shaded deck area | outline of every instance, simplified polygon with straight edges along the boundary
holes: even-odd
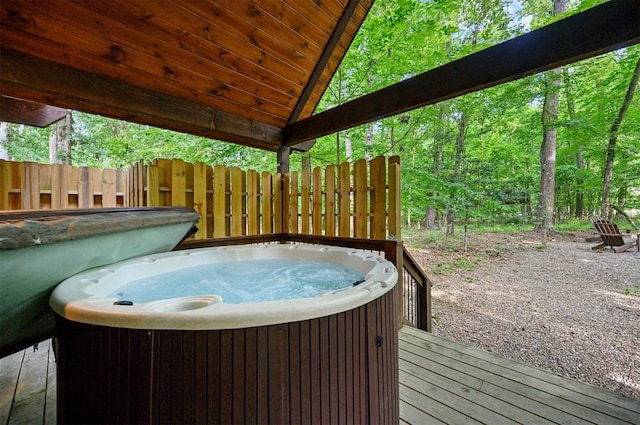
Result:
[[[533,424],[640,424],[640,401],[527,366],[405,326],[399,333],[400,413],[402,423],[411,424],[510,424],[514,423]],[[49,341],[41,342],[37,351],[28,349],[0,360],[0,424],[55,424],[55,364]]]

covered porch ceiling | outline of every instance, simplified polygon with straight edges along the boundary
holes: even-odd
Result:
[[[640,42],[640,0],[614,0],[519,37],[419,75],[314,116],[314,110],[371,7],[374,0],[192,0],[109,0],[3,0],[0,4],[0,120],[44,126],[57,120],[68,108],[269,150],[287,147],[307,151],[317,137],[549,69]]]

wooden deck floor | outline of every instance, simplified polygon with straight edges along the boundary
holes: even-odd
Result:
[[[640,424],[640,400],[626,398],[617,394],[555,375],[447,340],[409,327],[405,327],[400,331],[399,344],[400,414],[402,423],[411,424],[541,424],[557,423],[568,424]],[[0,424],[55,424],[55,367],[50,342],[40,343],[37,351],[29,349],[0,360]]]
[[[515,424],[640,424],[640,400],[632,399],[589,385],[584,384],[515,362],[405,326],[400,332],[399,343],[400,416],[403,423],[420,424]]]

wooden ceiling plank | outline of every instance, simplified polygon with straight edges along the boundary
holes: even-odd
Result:
[[[325,7],[325,2],[321,5],[316,4],[316,2],[301,1],[295,0],[284,0],[288,5],[298,11],[303,16],[312,17],[318,27],[325,28],[332,33],[342,13],[340,12],[336,13],[333,8],[330,10]],[[330,13],[334,10],[334,14]],[[329,6],[331,2],[328,2]]]
[[[189,12],[180,8],[175,9],[169,16],[164,16],[163,9],[156,9],[152,12],[141,7],[147,4],[139,1],[131,2],[98,1],[90,4],[91,8],[122,23],[138,29],[151,36],[191,53],[204,60],[216,62],[229,70],[236,71],[258,82],[287,95],[298,96],[302,89],[306,75],[278,59],[269,56],[265,57],[262,51],[254,46],[241,46],[243,57],[221,45],[228,46],[234,44],[226,38],[218,40],[219,45],[204,38],[196,33],[197,25],[193,15]],[[191,16],[187,19],[179,16],[180,11]],[[83,0],[71,0],[79,3]],[[241,41],[238,39],[235,44]]]
[[[285,3],[281,1],[268,1],[250,0],[250,3],[255,7],[270,15],[275,19],[281,22],[295,32],[301,35],[305,39],[320,49],[324,46],[319,42],[327,39],[331,33],[322,29],[317,27],[308,17],[304,17]]]
[[[233,114],[212,109],[195,102],[177,98],[101,76],[84,72],[64,65],[51,62],[1,47],[0,52],[3,59],[3,65],[0,69],[0,82],[3,93],[15,93],[21,98],[61,107],[66,107],[121,119],[233,142],[265,149],[275,150],[281,143],[281,129]]]
[[[57,15],[55,8],[40,10],[21,8],[21,19],[7,19],[6,24],[20,30],[19,24],[27,20],[35,24],[26,27],[54,40],[102,58],[111,67],[116,66],[115,71],[130,67],[152,74],[156,78],[189,87],[194,87],[213,95],[228,98],[248,108],[264,111],[278,117],[288,116],[290,110],[293,106],[285,106],[293,101],[292,95],[284,96],[263,85],[251,87],[245,77],[221,68],[224,72],[217,72],[218,65],[214,63],[203,64],[196,62],[186,65],[191,68],[211,66],[209,73],[219,78],[217,80],[192,71],[184,66],[179,67],[174,64],[184,58],[165,45],[160,46],[152,40],[147,40],[156,50],[137,54],[133,47],[126,45],[127,40],[144,40],[145,36],[109,18],[91,16],[91,11],[66,5],[65,14]],[[104,28],[103,33],[106,38],[95,38],[92,34],[74,26],[72,20],[67,18],[67,13],[76,19],[80,16],[80,21],[88,21]],[[1,5],[3,18],[16,13],[6,2]],[[64,34],[55,32],[61,27],[57,22],[64,22]],[[237,87],[247,87],[260,95],[241,90]],[[279,95],[273,101],[270,96]]]
[[[43,104],[10,97],[3,95],[0,98],[0,122],[10,122],[44,128],[58,121],[66,116],[66,109],[59,108]]]
[[[281,43],[283,50],[289,50],[295,52],[296,55],[302,55],[315,62],[322,53],[322,45],[326,37],[311,43],[299,33],[293,30],[283,23],[254,5],[250,2],[210,0],[227,13],[234,16],[238,21],[245,22],[247,28],[258,28],[263,32],[276,39]]]
[[[640,42],[640,0],[613,0],[526,34],[439,67],[287,126],[284,130],[284,142],[289,146],[379,119],[483,89],[604,53]]]
[[[297,52],[292,49],[287,49],[283,50],[280,41],[256,27],[248,28],[241,26],[241,22],[233,15],[226,12],[226,9],[212,2],[205,0],[195,2],[180,2],[174,3],[217,24],[220,29],[212,29],[212,31],[225,31],[235,35],[248,42],[264,50],[268,55],[272,55],[296,67],[308,75],[312,70],[314,65],[313,61]]]
[[[287,124],[290,124],[298,120],[308,101],[313,92],[317,92],[317,85],[321,76],[324,72],[330,60],[335,55],[335,50],[340,40],[343,36],[345,29],[351,20],[356,10],[359,0],[350,0],[335,28],[333,33],[329,39],[321,56],[317,62],[316,66],[311,75],[308,82],[292,112]]]

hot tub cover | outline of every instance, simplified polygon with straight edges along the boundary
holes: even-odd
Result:
[[[191,209],[184,207],[159,207],[155,208],[138,208],[134,209],[126,208],[60,210],[38,211],[16,211],[0,212],[0,249],[15,249],[92,237],[143,228],[198,221],[199,215]]]

